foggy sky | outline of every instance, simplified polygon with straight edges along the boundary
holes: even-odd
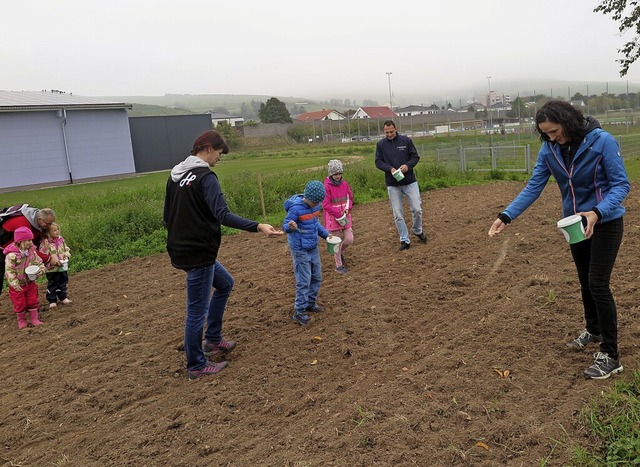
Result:
[[[182,94],[251,94],[303,97],[317,99],[373,99],[386,104],[391,83],[394,103],[429,102],[441,96],[455,97],[485,93],[490,83],[493,90],[513,86],[510,92],[526,92],[542,80],[631,83],[633,93],[639,90],[639,65],[633,64],[627,77],[619,77],[618,51],[631,36],[619,36],[617,22],[592,10],[600,2],[591,0],[504,0],[394,1],[328,0],[313,3],[302,0],[263,1],[169,0],[32,0],[4,2],[1,8],[0,47],[0,90],[26,90],[57,89],[88,96],[120,96]],[[591,93],[604,92],[593,87]]]

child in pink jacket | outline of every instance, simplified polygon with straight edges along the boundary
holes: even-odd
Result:
[[[39,302],[37,285],[34,280],[29,279],[25,271],[27,267],[35,265],[38,269],[36,276],[42,276],[45,272],[44,265],[37,253],[33,241],[33,234],[30,228],[20,227],[14,231],[14,241],[3,250],[5,257],[5,277],[9,286],[9,295],[13,305],[13,310],[17,317],[18,327],[21,330],[27,327],[27,311],[32,325],[37,326],[44,324],[39,320],[38,314]]]
[[[351,212],[353,205],[353,193],[348,183],[343,178],[343,168],[341,160],[330,160],[328,163],[328,177],[324,180],[324,184],[326,195],[322,204],[324,216],[324,225],[331,235],[342,237],[339,250],[334,256],[336,266],[335,270],[340,273],[346,273],[347,269],[345,264],[344,251],[349,245],[353,243],[353,236]]]

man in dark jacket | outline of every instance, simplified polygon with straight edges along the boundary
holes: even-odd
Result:
[[[391,120],[386,120],[384,124],[385,137],[377,143],[375,161],[376,167],[385,173],[385,180],[397,230],[400,237],[400,251],[409,249],[411,243],[407,226],[404,219],[403,196],[407,198],[412,215],[412,231],[422,243],[427,243],[427,236],[423,233],[421,199],[418,184],[413,170],[419,161],[419,155],[412,140],[407,136],[398,134],[395,123]]]

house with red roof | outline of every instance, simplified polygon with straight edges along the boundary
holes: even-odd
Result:
[[[332,109],[323,109],[323,110],[311,112],[307,112],[294,117],[294,120],[301,122],[326,121],[327,120],[344,120],[345,116],[339,112]]]
[[[360,107],[355,113],[352,118],[359,119],[388,119],[397,118],[398,116],[392,109],[386,106],[368,106],[364,107]]]

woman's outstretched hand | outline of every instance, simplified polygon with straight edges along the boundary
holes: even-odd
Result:
[[[258,224],[258,230],[264,234],[269,237],[273,237],[282,235],[285,233],[281,230],[276,230],[272,225],[268,224]]]

